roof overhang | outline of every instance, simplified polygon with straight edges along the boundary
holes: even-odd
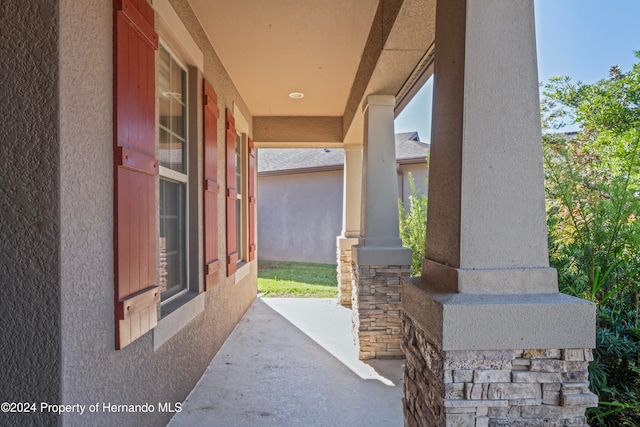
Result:
[[[435,0],[298,0],[294,2],[238,0],[231,2],[223,0],[189,0],[207,36],[253,117],[253,138],[257,147],[317,146],[328,147],[362,143],[364,122],[363,109],[369,95],[396,95],[396,112],[400,111],[419,87],[431,75],[435,34]],[[291,99],[288,95],[292,92],[304,92],[304,99]]]

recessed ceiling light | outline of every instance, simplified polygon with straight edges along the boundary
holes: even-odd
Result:
[[[304,97],[304,94],[300,92],[293,92],[289,94],[289,97],[293,99],[300,99]]]

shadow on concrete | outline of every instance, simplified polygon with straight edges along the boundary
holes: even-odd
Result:
[[[378,360],[365,363],[358,360],[351,334],[351,311],[338,305],[336,299],[264,299],[256,300],[213,360],[203,376],[184,403],[182,412],[175,415],[169,425],[173,427],[186,426],[267,426],[403,426],[401,370],[402,360]]]

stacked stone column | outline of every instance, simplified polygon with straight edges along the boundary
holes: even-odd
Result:
[[[404,343],[407,360],[405,365],[404,382],[406,392],[403,400],[406,423],[408,427],[435,426],[486,427],[491,426],[586,426],[585,408],[597,406],[598,397],[589,391],[588,374],[588,363],[593,360],[591,349],[537,349],[444,351],[434,342],[411,319],[403,316]]]
[[[360,359],[403,358],[404,353],[401,347],[402,337],[402,319],[401,288],[400,281],[401,277],[409,277],[411,273],[411,265],[358,265],[355,261],[352,266],[354,279],[352,304],[353,323],[354,333],[357,338],[356,343]]]
[[[338,295],[339,303],[344,306],[352,306],[352,277],[351,273],[352,257],[352,246],[359,243],[360,230],[361,208],[360,204],[362,185],[362,145],[347,145],[344,149],[343,214],[342,234],[337,237],[337,265]]]
[[[346,239],[338,237],[337,252],[337,268],[338,290],[338,300],[340,305],[347,306],[352,306],[352,284],[353,280],[352,269],[352,246],[357,243],[358,239]]]
[[[394,116],[395,98],[391,96],[369,96],[365,108],[365,131],[364,136],[360,242],[352,248],[352,305],[354,334],[361,359],[384,358],[403,358],[401,347],[402,338],[401,319],[401,277],[408,277],[411,273],[411,250],[403,247],[399,234],[399,225],[397,205],[398,196],[396,172],[394,132]]]
[[[558,292],[556,271],[549,267],[547,244],[533,5],[533,0],[506,1],[492,0],[452,0],[437,2],[433,114],[426,249],[420,278],[402,279],[403,343],[407,358],[404,374],[406,424],[410,426],[509,426],[526,427],[586,425],[585,409],[597,404],[597,397],[589,391],[587,368],[595,342],[595,305]]]

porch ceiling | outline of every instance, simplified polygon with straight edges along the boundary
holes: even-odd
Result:
[[[432,50],[435,32],[435,0],[189,0],[209,39],[254,117],[254,138],[258,146],[337,145],[345,141],[362,142],[362,104],[367,95],[376,94],[402,95],[415,77],[416,70]],[[303,99],[290,99],[291,92],[303,92]]]

